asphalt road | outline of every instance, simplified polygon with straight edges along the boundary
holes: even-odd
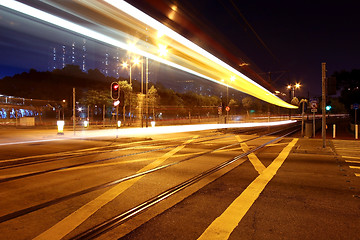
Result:
[[[0,155],[0,229],[3,239],[69,239],[118,214],[122,213],[183,182],[205,171],[275,138],[271,135],[247,142],[243,141],[257,136],[247,134],[211,130],[198,132],[157,135],[153,137],[118,138],[74,139],[1,146]],[[318,139],[300,139],[288,137],[276,141],[264,148],[241,158],[233,164],[225,167],[131,218],[102,235],[98,239],[311,239],[359,239],[360,213],[360,164],[357,153],[360,149],[358,142],[346,140],[329,140],[327,149],[322,149],[322,141]],[[137,173],[145,174],[133,176]]]

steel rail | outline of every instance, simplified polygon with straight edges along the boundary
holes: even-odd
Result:
[[[225,149],[240,144],[235,142],[234,144],[230,144],[225,146],[192,156],[179,161],[160,166],[143,172],[138,173],[118,179],[101,184],[76,192],[42,203],[26,208],[4,215],[0,217],[0,223],[5,222],[18,217],[31,213],[36,211],[59,203],[85,194],[98,190],[106,188],[132,179],[141,176],[155,172],[169,167],[192,159],[211,153],[216,151]],[[285,130],[280,130],[266,134],[242,141],[242,142],[246,142],[274,134]]]
[[[96,163],[108,161],[121,158],[128,157],[136,155],[145,154],[150,152],[154,152],[164,150],[171,148],[176,147],[183,145],[184,144],[177,144],[175,145],[170,145],[165,147],[134,153],[126,154],[118,156],[91,161],[65,166],[34,172],[29,173],[15,176],[6,178],[0,179],[0,183],[12,181],[29,177],[55,172],[61,170],[69,169],[79,167]],[[93,155],[98,154],[102,154],[108,152],[114,152],[119,151],[130,150],[138,148],[142,148],[148,146],[153,146],[158,144],[154,143],[152,144],[138,146],[127,148],[108,150],[100,152],[91,153],[87,153],[82,155],[77,155],[65,157],[61,157],[56,159],[52,159],[48,161],[43,161],[40,163],[62,160],[77,157],[81,157]],[[204,140],[192,143],[186,144],[189,145],[210,141],[221,138],[227,138],[232,136],[223,136],[222,136]],[[202,138],[217,136],[221,135],[219,134],[215,135],[205,136],[201,137]],[[169,142],[161,143],[158,145],[168,144]]]
[[[201,173],[196,176],[189,179],[167,190],[129,210],[116,216],[115,216],[92,228],[69,239],[72,240],[82,240],[93,239],[100,236],[105,233],[118,226],[135,216],[148,209],[158,203],[170,197],[180,191],[196,183],[206,177],[226,167],[244,157],[270,144],[296,132],[301,129],[295,129],[281,136],[271,140],[257,147],[239,155],[235,157]]]

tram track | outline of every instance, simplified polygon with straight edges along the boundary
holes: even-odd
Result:
[[[191,138],[185,137],[184,138],[172,139],[165,142],[162,140],[153,140],[153,139],[127,143],[118,144],[113,146],[110,145],[115,142],[113,142],[109,145],[105,146],[92,148],[88,149],[83,149],[65,152],[53,153],[46,154],[42,155],[29,156],[21,157],[13,159],[6,159],[0,160],[0,170],[22,167],[36,164],[47,163],[55,161],[66,160],[72,158],[88,156],[110,152],[133,150],[140,148],[148,147],[157,145],[168,144],[172,142],[183,141],[189,140]],[[230,132],[241,134],[251,134],[264,132],[268,130],[268,127],[258,127],[253,129],[240,129],[242,130],[234,129],[230,130]],[[224,133],[218,133],[200,137],[199,139],[211,137],[222,136],[229,130],[225,130]],[[134,144],[137,146],[132,146],[123,148],[119,148],[121,147]],[[202,143],[200,140],[196,143]],[[147,142],[151,142],[150,144]]]
[[[59,171],[69,169],[80,167],[96,163],[104,162],[122,158],[127,157],[144,154],[152,152],[160,151],[176,147],[183,144],[176,144],[174,145],[168,145],[164,147],[157,148],[139,152],[121,155],[116,156],[102,159],[75,164],[39,171],[22,174],[15,176],[0,179],[0,183],[26,178]],[[74,154],[69,156],[52,159],[48,159],[36,162],[35,164],[44,163],[78,157],[84,157],[93,155],[98,154],[104,154],[109,152],[114,153],[114,152],[123,151],[134,150],[140,148],[169,144],[169,140],[168,142],[155,143],[138,146],[122,148],[120,150],[117,145],[116,148],[107,150],[80,154]],[[204,136],[199,139],[204,138],[213,137],[209,139],[204,139],[188,144],[199,144],[203,143],[207,141],[212,141],[221,138],[227,138],[232,136],[225,136],[222,134],[214,134],[216,135]],[[0,170],[8,169],[16,167],[26,166],[34,164],[33,162],[28,164],[17,165],[5,167],[0,168]],[[256,133],[260,130],[256,129],[255,130],[237,131],[237,133]],[[188,140],[191,138],[187,138],[184,140]],[[180,140],[176,140],[172,140],[175,142]]]
[[[153,197],[132,208],[109,219],[69,239],[72,240],[89,239],[93,239],[102,235],[116,227],[122,224],[133,217],[141,213],[155,205],[163,201],[179,192],[184,189],[195,184],[196,183],[214,173],[219,171],[224,168],[236,162],[242,158],[267,146],[268,145],[280,140],[287,136],[299,131],[301,129],[297,128],[282,135],[263,144],[248,151],[238,155],[231,159],[224,162],[201,173],[177,185],[172,187]]]
[[[149,170],[131,175],[115,180],[111,181],[92,187],[69,194],[61,197],[26,208],[4,215],[0,217],[0,223],[5,222],[10,220],[39,210],[59,203],[94,191],[112,186],[135,178],[141,176],[156,172],[163,169],[176,165],[183,162],[191,160],[210,153],[232,147],[240,143],[234,143],[216,149],[212,149],[208,151],[194,155],[178,161],[163,165],[157,167]],[[274,132],[269,133],[242,141],[242,142],[246,142],[274,134],[276,134],[286,130],[279,130]],[[228,161],[229,163],[235,161],[242,157],[246,156],[251,153],[261,148],[258,147],[253,149],[246,153],[239,155],[233,159]],[[286,136],[290,134],[290,133],[280,137],[276,138],[262,145],[262,147]],[[293,129],[291,133],[295,131]],[[175,148],[172,145],[171,148]],[[285,131],[290,131],[288,129]],[[203,143],[205,140],[203,138]],[[165,148],[170,148],[169,146]],[[289,128],[292,129],[293,127]]]

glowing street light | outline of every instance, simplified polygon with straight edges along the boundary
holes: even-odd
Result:
[[[289,91],[290,102],[295,96],[295,89],[300,89],[301,85],[300,83],[294,83],[296,84],[291,85],[293,84],[289,84],[288,83],[287,88]]]
[[[162,44],[161,44],[158,45],[159,49],[158,52],[160,57],[166,56],[168,51],[167,48],[167,46]]]
[[[129,64],[127,62],[123,62],[122,65],[123,68],[127,68]]]
[[[141,62],[139,57],[135,57],[133,60],[134,65],[139,65],[140,63]]]

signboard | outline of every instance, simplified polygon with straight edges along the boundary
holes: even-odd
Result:
[[[317,109],[318,107],[318,101],[316,100],[311,100],[310,105],[312,109]]]

